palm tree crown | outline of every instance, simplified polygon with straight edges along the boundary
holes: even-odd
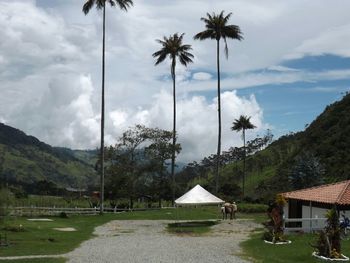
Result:
[[[234,131],[239,131],[244,130],[257,128],[250,122],[250,118],[252,117],[249,117],[242,115],[238,118],[240,119],[235,119],[235,120],[231,129]]]
[[[170,58],[172,63],[171,68],[172,72],[170,73],[175,74],[176,58],[178,58],[181,64],[185,66],[189,63],[193,62],[192,59],[194,56],[188,51],[192,50],[191,45],[182,44],[184,33],[180,35],[177,34],[179,33],[175,33],[175,34],[169,37],[163,37],[163,40],[157,40],[157,42],[161,44],[162,48],[158,51],[153,54],[153,57],[156,58],[155,66],[159,64],[165,60],[167,56]]]
[[[103,6],[104,8],[106,2],[107,2],[113,7],[117,5],[121,8],[120,9],[127,11],[128,8],[133,5],[133,1],[131,0],[87,0],[83,6],[83,11],[85,15],[89,12],[94,5],[96,5],[96,8],[99,9],[103,9]]]
[[[205,24],[206,30],[200,32],[194,36],[194,39],[204,40],[207,39],[214,39],[218,41],[222,38],[225,43],[225,54],[227,58],[228,56],[227,38],[242,40],[243,38],[242,33],[239,26],[235,25],[227,25],[228,21],[232,14],[231,12],[224,17],[224,10],[218,15],[214,13],[211,15],[207,12],[207,18],[200,18]]]

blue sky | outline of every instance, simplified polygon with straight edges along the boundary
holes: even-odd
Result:
[[[205,28],[200,18],[206,16],[206,12],[233,12],[229,24],[239,25],[244,35],[244,41],[228,41],[229,59],[225,60],[221,44],[222,100],[222,117],[223,121],[222,150],[242,144],[241,136],[230,130],[231,122],[242,114],[250,116],[257,128],[248,132],[248,139],[264,134],[268,128],[277,137],[290,132],[300,131],[320,114],[326,106],[341,98],[343,93],[349,91],[350,75],[350,24],[349,19],[350,1],[344,0],[296,0],[290,1],[262,0],[134,0],[134,6],[128,12],[107,8],[106,69],[106,144],[114,144],[125,130],[137,124],[172,130],[172,85],[169,72],[170,65],[168,60],[155,68],[152,54],[161,47],[155,40],[176,33],[185,33],[184,43],[193,47],[194,62],[186,68],[181,66],[176,67],[177,83],[177,132],[183,149],[177,160],[184,161],[198,160],[216,151],[217,137],[216,62],[215,41],[194,41],[193,36]],[[99,11],[93,8],[86,17],[81,11],[84,0],[1,0],[0,5],[0,121],[20,129],[52,145],[83,149],[98,147],[100,135],[101,48],[102,17]]]

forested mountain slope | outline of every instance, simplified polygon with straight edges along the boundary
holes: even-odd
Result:
[[[2,184],[6,183],[17,186],[22,186],[30,192],[35,188],[35,184],[41,181],[45,181],[53,183],[58,187],[69,187],[84,188],[92,184],[96,181],[96,173],[91,162],[87,161],[92,157],[93,152],[75,151],[65,148],[59,148],[53,147],[40,141],[35,137],[27,135],[21,131],[1,123],[0,124],[0,176]]]

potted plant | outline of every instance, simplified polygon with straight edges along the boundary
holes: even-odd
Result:
[[[277,195],[274,201],[269,204],[269,209],[268,207],[267,213],[269,220],[262,224],[265,226],[266,230],[263,235],[263,239],[265,243],[272,244],[288,244],[292,242],[290,241],[285,238],[284,231],[284,221],[283,216],[284,212],[283,208],[286,203],[285,199],[281,194]]]
[[[316,244],[312,245],[315,249],[312,255],[320,259],[334,261],[347,261],[350,259],[342,254],[341,253],[341,242],[339,221],[339,217],[335,207],[327,212],[326,216],[327,220],[324,230],[320,231]]]

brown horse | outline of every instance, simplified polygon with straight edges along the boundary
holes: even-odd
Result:
[[[237,212],[237,207],[234,201],[233,204],[229,203],[225,203],[221,208],[221,211],[223,216],[223,220],[226,219],[227,219],[227,215],[230,214],[230,219],[236,218],[235,216],[236,210]]]

